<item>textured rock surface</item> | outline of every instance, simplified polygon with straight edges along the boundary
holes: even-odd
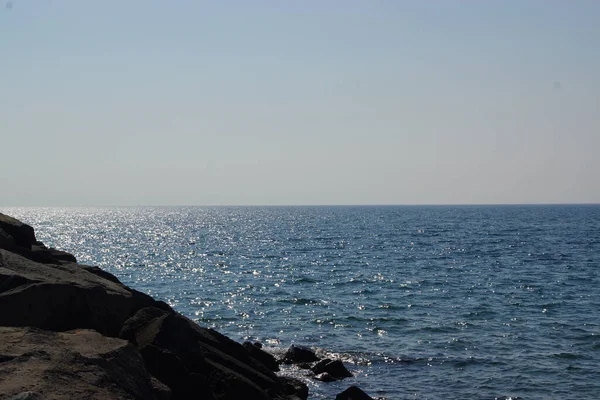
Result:
[[[24,398],[63,399],[156,399],[150,375],[147,371],[143,361],[135,347],[126,341],[114,338],[108,338],[90,330],[80,330],[60,333],[43,331],[33,328],[20,328],[0,327],[0,393],[0,397],[5,398],[20,396]]]
[[[47,330],[60,331],[79,328],[87,328],[94,329],[109,336],[116,336],[125,320],[141,307],[153,304],[153,299],[132,291],[120,284],[115,283],[87,271],[74,263],[59,265],[41,264],[5,250],[0,250],[0,311],[0,326],[29,326]]]

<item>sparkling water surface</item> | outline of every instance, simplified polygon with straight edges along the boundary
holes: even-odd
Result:
[[[258,340],[271,352],[281,352],[293,343],[307,345],[343,359],[355,377],[339,382],[323,383],[305,378],[311,390],[310,399],[330,398],[355,383],[372,396],[393,399],[494,399],[501,396],[518,396],[524,399],[600,399],[600,205],[564,206],[413,206],[333,207],[140,207],[118,208],[5,208],[0,210],[35,226],[38,241],[73,253],[80,262],[99,266],[116,275],[124,283],[165,301],[204,327],[212,327],[238,341]],[[304,371],[289,367],[286,373],[303,378]]]

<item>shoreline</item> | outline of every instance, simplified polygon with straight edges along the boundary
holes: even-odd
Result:
[[[298,379],[277,375],[280,363],[294,363],[310,370],[315,379],[325,382],[342,379],[350,374],[339,360],[319,360],[310,349],[292,345],[281,361],[262,350],[259,343],[238,343],[212,329],[203,328],[174,310],[167,304],[122,284],[115,276],[97,267],[79,264],[72,254],[47,247],[36,239],[34,228],[0,212],[0,335],[3,339],[0,348],[0,395],[16,399],[49,399],[71,397],[130,399],[182,399],[186,398],[287,400],[308,399],[308,386]],[[338,395],[336,399],[371,399],[357,387],[351,387]]]

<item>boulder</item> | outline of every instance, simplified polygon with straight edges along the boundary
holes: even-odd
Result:
[[[287,364],[292,364],[310,362],[319,361],[319,359],[316,355],[314,351],[308,348],[303,346],[291,345],[288,349],[283,358],[283,362]]]
[[[320,374],[324,372],[328,373],[331,376],[336,379],[341,379],[354,376],[346,368],[341,360],[336,360],[324,359],[317,363],[311,370],[316,374]]]
[[[108,336],[117,336],[124,322],[140,308],[155,304],[151,297],[132,290],[119,283],[111,281],[90,272],[74,263],[59,265],[41,264],[5,250],[0,250],[0,311],[0,326],[29,326],[52,331],[63,331],[79,328],[93,329]]]
[[[363,391],[359,388],[355,386],[351,386],[336,396],[335,400],[375,400],[368,395]]]
[[[30,328],[0,327],[0,357],[4,360],[0,364],[0,392],[2,398],[54,400],[70,398],[75,399],[85,398],[93,400],[108,399],[156,399],[151,378],[137,349],[126,341],[114,338],[107,338],[94,331],[88,330],[79,330],[59,333]]]

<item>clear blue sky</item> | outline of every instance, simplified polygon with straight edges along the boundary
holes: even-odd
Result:
[[[160,1],[1,0],[0,19],[0,205],[398,204],[547,203],[600,202],[600,1],[500,1],[374,1]]]

